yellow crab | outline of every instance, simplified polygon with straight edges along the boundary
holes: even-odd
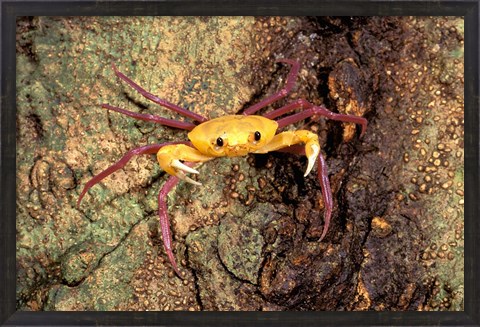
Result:
[[[326,164],[321,153],[317,135],[307,130],[285,131],[277,134],[277,130],[285,126],[313,116],[324,116],[330,119],[361,124],[361,136],[366,132],[367,120],[362,117],[334,113],[323,107],[314,105],[304,99],[300,99],[267,113],[263,116],[253,115],[257,111],[286,96],[293,87],[301,65],[296,61],[289,59],[280,59],[276,61],[292,65],[284,88],[256,104],[246,109],[239,115],[230,115],[209,120],[202,116],[157,97],[142,88],[122,73],[112,64],[115,74],[148,99],[175,112],[199,122],[198,126],[192,123],[173,120],[153,115],[136,113],[106,104],[102,104],[103,108],[121,113],[137,119],[154,122],[171,127],[189,130],[188,137],[190,141],[172,142],[145,146],[131,150],[120,160],[88,181],[81,193],[77,202],[77,207],[88,190],[103,179],[117,170],[123,168],[134,155],[145,154],[156,154],[160,166],[171,176],[159,192],[159,215],[164,247],[169,260],[178,276],[182,277],[175,260],[171,245],[170,225],[167,213],[166,197],[169,191],[181,180],[197,185],[202,185],[185,174],[200,174],[192,167],[197,163],[201,163],[223,156],[244,156],[250,153],[265,153],[281,149],[288,152],[307,155],[308,163],[304,176],[309,175],[318,157],[318,176],[325,205],[324,216],[324,226],[320,241],[325,237],[329,226],[333,203]],[[304,109],[296,113],[274,121],[274,119],[297,109]],[[298,148],[298,144],[304,144],[304,148]]]

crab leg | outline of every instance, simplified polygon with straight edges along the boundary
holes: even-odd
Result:
[[[167,142],[169,143],[157,144],[149,145],[133,149],[128,152],[117,162],[113,165],[109,167],[95,176],[86,183],[77,201],[77,207],[79,206],[82,199],[89,189],[102,180],[116,171],[124,167],[133,156],[143,154],[154,154],[158,152],[161,148],[168,145],[179,144],[190,144],[190,142]]]
[[[304,176],[307,176],[313,168],[315,161],[317,157],[320,152],[320,146],[318,140],[318,135],[309,131],[305,130],[298,130],[296,131],[286,131],[275,135],[273,139],[267,144],[258,150],[254,151],[254,153],[267,153],[273,151],[275,151],[301,143],[305,144],[305,154],[308,160],[308,164]]]
[[[303,99],[299,99],[297,100],[277,109],[274,110],[270,112],[265,113],[263,116],[266,118],[270,119],[274,119],[282,115],[297,109],[305,109],[310,108],[314,105],[309,102]]]
[[[144,89],[118,70],[114,63],[112,63],[112,68],[114,69],[116,76],[122,79],[143,96],[151,101],[160,105],[176,112],[182,115],[193,119],[199,122],[207,121],[207,118],[176,105],[165,100],[161,99],[149,92]]]
[[[317,175],[320,182],[321,189],[325,207],[324,216],[324,227],[319,241],[322,241],[324,237],[325,237],[329,227],[333,206],[332,193],[328,176],[327,166],[323,156],[320,152],[318,155],[318,164]]]
[[[317,176],[320,183],[322,194],[323,199],[325,207],[324,216],[324,225],[322,233],[319,241],[322,241],[326,234],[329,228],[333,206],[333,201],[326,163],[322,154],[319,152],[317,157],[318,161]],[[305,154],[304,148],[300,147],[296,144],[283,149],[279,149],[279,151],[297,154],[301,155]]]
[[[160,225],[162,236],[164,248],[168,258],[174,270],[179,277],[183,278],[178,268],[172,249],[172,241],[170,227],[170,223],[168,215],[167,204],[167,195],[175,185],[179,182],[179,178],[175,176],[171,176],[160,190],[158,198],[158,210]]]
[[[243,111],[243,115],[250,115],[267,106],[280,99],[284,98],[291,90],[295,84],[295,80],[297,76],[300,69],[300,65],[297,61],[289,59],[277,59],[276,62],[280,62],[290,64],[292,67],[287,77],[287,81],[285,85],[281,90],[250,107]]]
[[[266,114],[264,115],[266,118],[273,119],[291,111],[302,108],[306,110],[278,120],[277,119],[278,127],[280,128],[310,117],[316,115],[324,116],[330,119],[335,120],[360,124],[362,128],[361,132],[361,136],[363,136],[367,127],[367,121],[365,118],[357,116],[334,113],[323,107],[316,106],[303,99],[298,100]],[[326,163],[320,151],[318,153],[318,169],[317,173],[321,188],[325,206],[324,219],[324,226],[320,241],[325,237],[329,227],[333,206],[333,201]],[[309,155],[308,150],[308,146],[304,151],[295,145],[291,147],[288,143],[289,148],[281,149],[282,151],[301,154],[306,153],[309,163],[309,167],[311,166],[312,154]],[[309,170],[307,167],[307,173]]]
[[[305,119],[317,115],[326,117],[333,120],[355,123],[361,125],[361,136],[363,136],[366,130],[368,121],[364,118],[359,116],[335,113],[330,111],[324,107],[320,106],[316,106],[303,99],[301,99],[282,107],[264,115],[267,118],[272,119],[280,116],[290,111],[301,108],[305,109],[305,110],[287,117],[277,120],[279,128],[281,128],[285,126]]]
[[[202,163],[213,159],[215,157],[208,156],[203,154],[193,147],[183,144],[177,144],[164,147],[157,152],[157,159],[161,168],[171,175],[195,185],[203,185],[189,177],[184,173],[200,174],[198,171],[181,162],[184,161],[198,163]]]
[[[192,123],[178,121],[154,115],[148,114],[142,114],[133,112],[120,108],[112,106],[108,104],[102,104],[102,108],[109,110],[115,111],[120,113],[134,118],[140,120],[153,122],[158,123],[162,125],[182,129],[188,130],[192,130],[196,125]]]

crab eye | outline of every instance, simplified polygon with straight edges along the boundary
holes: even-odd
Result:
[[[259,131],[257,131],[254,133],[254,137],[255,141],[259,141],[261,137],[261,135]]]
[[[222,147],[224,143],[222,138],[220,137],[219,136],[216,140],[216,142],[217,146]]]

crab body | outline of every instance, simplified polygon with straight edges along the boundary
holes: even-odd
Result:
[[[288,59],[280,59],[276,61],[286,63],[292,66],[284,88],[254,105],[244,110],[242,115],[229,115],[209,120],[202,116],[157,97],[142,88],[122,73],[112,64],[115,74],[148,99],[197,122],[198,124],[173,120],[153,115],[136,113],[106,104],[101,105],[104,108],[124,114],[136,119],[155,122],[163,125],[190,131],[188,135],[189,141],[182,141],[148,145],[131,150],[117,162],[88,181],[79,196],[77,206],[90,188],[114,172],[124,167],[133,156],[141,154],[155,154],[162,169],[171,175],[160,191],[158,196],[160,224],[165,251],[173,268],[179,277],[182,277],[173,253],[169,218],[167,212],[167,193],[181,180],[197,185],[202,183],[191,178],[186,174],[200,174],[194,166],[225,155],[229,157],[244,156],[250,153],[266,153],[279,150],[307,156],[308,162],[304,176],[308,175],[313,169],[315,162],[318,162],[317,176],[320,184],[325,207],[324,212],[324,226],[320,241],[324,238],[328,230],[333,207],[333,201],[325,161],[321,153],[317,134],[307,130],[277,131],[286,126],[313,116],[322,116],[334,120],[359,124],[362,128],[361,135],[366,131],[367,121],[364,117],[334,113],[321,106],[316,106],[304,99],[300,99],[260,116],[252,114],[286,96],[292,89],[300,66],[298,62]],[[274,119],[297,110],[301,111],[276,120]],[[302,144],[303,148],[291,146]]]
[[[310,172],[313,167],[320,148],[317,135],[306,130],[288,131],[279,134],[275,134],[279,124],[275,121],[261,116],[230,115],[210,120],[195,127],[188,135],[193,147],[183,144],[163,146],[157,153],[157,158],[161,167],[168,173],[196,185],[202,185],[188,177],[185,173],[199,174],[196,170],[183,164],[182,161],[193,162],[205,162],[217,157],[227,156],[231,157],[244,156],[250,153],[265,153],[287,147],[299,143],[305,143],[305,151],[309,162],[305,176]]]
[[[275,135],[278,128],[278,123],[265,117],[254,115],[247,116],[243,115],[229,115],[210,120],[199,125],[192,130],[187,136],[197,150],[204,154],[215,157],[226,156],[243,156],[249,153],[254,152],[270,142]]]

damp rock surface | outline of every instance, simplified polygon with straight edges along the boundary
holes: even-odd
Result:
[[[463,310],[464,161],[463,80],[463,19],[454,17],[373,17],[369,18],[231,17],[36,17],[17,20],[17,310]],[[102,109],[103,102],[129,110],[185,121],[190,120],[147,100],[116,77],[110,63],[153,94],[209,118],[236,113],[283,88],[290,66],[274,62],[277,57],[297,59],[302,66],[291,93],[259,114],[301,98],[336,112],[365,116],[369,123],[366,134],[360,139],[359,127],[314,116],[287,128],[316,131],[327,163],[334,202],[332,220],[325,240],[318,242],[323,229],[324,204],[315,169],[305,178],[306,158],[281,152],[235,158],[219,158],[198,166],[200,187],[180,182],[168,197],[174,252],[184,279],[176,277],[164,252],[157,218],[157,194],[168,177],[159,167],[153,154],[135,157],[125,166],[92,188],[77,208],[78,197],[86,182],[137,146],[188,139],[185,131],[142,121]],[[192,36],[185,40],[187,29]]]

